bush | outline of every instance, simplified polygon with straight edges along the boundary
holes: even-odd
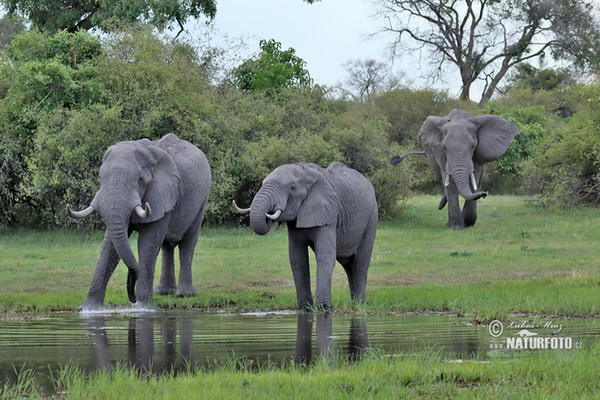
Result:
[[[530,180],[539,186],[545,200],[550,203],[573,204],[600,204],[600,84],[596,84],[579,89],[583,100],[579,106],[579,110],[564,127],[547,136],[526,166]]]

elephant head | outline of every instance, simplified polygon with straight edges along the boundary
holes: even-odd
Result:
[[[453,109],[447,117],[428,116],[420,129],[418,136],[421,146],[427,155],[429,163],[444,182],[445,187],[449,186],[452,180],[461,196],[468,200],[475,200],[486,196],[486,192],[478,191],[477,185],[481,178],[482,171],[481,166],[488,162],[496,160],[507,150],[512,140],[518,131],[517,126],[501,117],[492,115],[486,115],[471,117],[463,110]]]
[[[249,209],[241,209],[234,205],[239,213],[250,213],[250,224],[255,233],[262,235],[268,233],[273,222],[286,222],[295,221],[296,228],[306,228],[322,226],[336,223],[339,209],[339,199],[333,188],[327,179],[322,169],[313,164],[300,163],[280,165],[265,178],[260,189],[255,196]]]
[[[174,208],[181,191],[179,172],[173,159],[162,149],[152,144],[150,140],[120,142],[107,148],[99,171],[100,187],[89,207],[82,211],[74,211],[67,205],[68,214],[74,218],[83,218],[95,212],[99,212],[106,227],[106,235],[111,241],[117,253],[129,269],[128,292],[131,301],[135,303],[134,286],[140,268],[129,244],[130,224],[150,223],[160,219]]]

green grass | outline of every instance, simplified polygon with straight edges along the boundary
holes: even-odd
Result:
[[[409,210],[400,218],[380,223],[369,276],[367,304],[352,304],[342,268],[337,266],[332,284],[335,312],[368,313],[404,313],[408,312],[465,314],[480,322],[522,313],[575,316],[600,316],[600,273],[598,269],[600,251],[600,208],[546,209],[528,197],[492,196],[479,202],[479,221],[474,228],[456,232],[446,229],[446,211],[437,211],[438,197],[421,195],[411,200]],[[522,352],[507,360],[448,362],[438,353],[385,357],[376,350],[359,362],[323,360],[308,368],[294,366],[253,368],[243,360],[234,360],[219,367],[177,375],[146,376],[123,368],[86,374],[74,367],[67,367],[54,378],[54,393],[45,393],[32,373],[25,370],[16,384],[0,386],[0,398],[27,398],[50,397],[75,399],[166,398],[301,398],[474,398],[589,398],[599,390],[600,344],[580,351]],[[190,298],[156,297],[156,307],[243,310],[295,309],[295,292],[287,257],[287,236],[284,229],[260,238],[247,228],[205,228],[198,243],[193,269],[198,295]],[[85,297],[102,239],[102,233],[4,231],[0,236],[0,312],[11,313],[32,310],[75,310]],[[125,287],[126,268],[121,264],[109,284],[106,304],[117,306],[128,305]]]
[[[380,223],[369,275],[367,306],[350,303],[345,274],[340,266],[336,267],[333,280],[333,306],[339,311],[376,313],[441,312],[468,314],[483,320],[514,313],[529,313],[577,316],[599,314],[600,278],[597,262],[600,248],[600,210],[596,208],[549,209],[541,206],[532,199],[514,196],[492,196],[479,202],[479,221],[475,227],[462,231],[450,231],[445,226],[447,210],[437,211],[438,197],[420,196],[410,200],[410,208],[402,217]],[[159,308],[227,308],[233,310],[295,308],[295,291],[287,255],[287,234],[284,229],[259,237],[245,227],[227,228],[204,228],[196,249],[193,270],[198,295],[190,298],[154,297]],[[0,310],[7,312],[30,310],[75,310],[85,297],[102,239],[102,233],[4,231],[0,237]],[[128,304],[125,287],[127,271],[121,263],[110,281],[106,299],[106,305],[121,306]],[[313,258],[311,268],[314,288],[315,264]],[[160,271],[157,266],[155,283]]]
[[[551,352],[530,352],[511,360],[484,362],[476,360],[460,362],[446,360],[435,351],[422,355],[404,355],[389,357],[373,352],[358,362],[349,362],[340,358],[336,360],[322,359],[310,367],[290,365],[283,367],[266,366],[258,369],[243,359],[234,359],[214,368],[177,375],[169,374],[151,376],[119,366],[114,370],[102,370],[89,375],[74,367],[67,367],[53,377],[53,393],[49,393],[37,385],[29,372],[23,372],[20,384],[0,387],[0,398],[41,398],[96,399],[188,399],[195,398],[218,399],[343,399],[351,398],[382,399],[408,398],[467,399],[476,397],[490,399],[576,399],[595,398],[600,386],[598,371],[600,367],[600,345],[587,351]]]

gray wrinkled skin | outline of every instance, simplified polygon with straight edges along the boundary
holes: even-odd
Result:
[[[485,163],[496,160],[505,153],[518,131],[518,127],[500,116],[486,115],[471,117],[463,110],[455,109],[446,117],[429,116],[420,129],[418,136],[421,147],[425,151],[429,165],[444,184],[444,197],[438,208],[442,209],[448,203],[448,227],[457,230],[463,229],[474,225],[477,219],[477,200],[488,195],[478,190],[483,174],[483,167]],[[459,202],[459,194],[466,200],[461,212]]]
[[[157,256],[162,247],[162,268],[160,281],[154,293],[161,294],[174,293],[181,296],[196,294],[196,290],[192,284],[191,266],[194,251],[207,202],[211,180],[210,168],[203,152],[189,142],[180,139],[172,133],[157,141],[143,140],[120,142],[110,147],[106,152],[99,172],[101,185],[92,202],[90,209],[100,214],[106,226],[106,232],[86,299],[80,307],[81,310],[94,310],[103,308],[107,283],[121,258],[129,269],[128,282],[128,296],[137,308],[152,307],[153,279]],[[138,232],[138,261],[133,254],[128,239],[133,230]],[[174,248],[179,246],[180,264],[179,283],[175,283],[174,262]],[[135,211],[136,206],[144,207],[147,202],[150,216],[138,216]]]
[[[277,168],[264,179],[262,187],[254,197],[250,210],[250,224],[255,233],[263,235],[268,233],[273,223],[287,222],[289,241],[289,258],[296,288],[298,308],[313,308],[313,299],[310,283],[308,248],[313,248],[317,261],[316,306],[323,309],[331,309],[331,279],[336,260],[342,265],[347,275],[352,300],[366,301],[367,275],[375,237],[378,219],[377,204],[372,184],[359,173],[341,163],[335,163],[325,169],[313,164],[300,163],[283,165]],[[266,214],[273,216],[278,210],[282,212],[273,222]]]

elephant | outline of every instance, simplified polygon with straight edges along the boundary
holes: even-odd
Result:
[[[264,180],[261,187],[253,198],[250,208],[242,209],[232,202],[238,212],[250,215],[250,225],[254,232],[260,235],[268,234],[273,223],[286,222],[288,227],[289,258],[297,294],[298,309],[312,309],[314,305],[310,282],[308,246],[314,251],[317,264],[316,301],[318,309],[328,310],[332,307],[331,294],[332,275],[336,260],[342,265],[347,275],[351,298],[358,301],[366,301],[367,274],[373,249],[378,220],[378,209],[373,186],[362,174],[337,161],[325,169],[311,163],[284,164],[273,170]]]
[[[80,310],[91,310],[103,308],[107,284],[121,258],[128,268],[127,290],[130,302],[140,308],[153,307],[153,284],[156,259],[162,246],[162,265],[160,281],[154,293],[163,295],[173,293],[179,296],[195,295],[197,291],[192,284],[191,266],[194,252],[207,203],[211,180],[211,171],[205,154],[195,146],[171,133],[156,141],[147,139],[120,142],[109,147],[105,153],[99,170],[100,186],[89,207],[82,211],[75,211],[67,205],[67,213],[74,218],[84,218],[95,212],[99,213],[106,227],[104,238],[86,299],[80,306]],[[134,230],[138,232],[138,263],[131,249],[128,238]],[[174,264],[174,248],[179,247],[180,269],[178,286],[175,281]]]
[[[487,196],[486,192],[478,191],[482,178],[484,164],[496,160],[506,152],[512,140],[518,132],[518,126],[501,117],[493,115],[485,115],[470,117],[468,113],[459,109],[453,109],[447,117],[428,116],[418,132],[419,143],[424,152],[413,152],[394,157],[391,161],[394,165],[400,163],[408,154],[425,154],[430,166],[438,177],[444,184],[444,195],[438,207],[440,211],[448,203],[448,220],[447,225],[450,229],[459,230],[475,225],[477,218],[477,200]],[[459,193],[466,200],[461,212],[459,201]]]

